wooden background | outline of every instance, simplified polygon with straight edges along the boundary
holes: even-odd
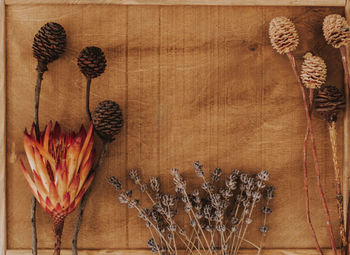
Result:
[[[65,129],[77,129],[83,123],[88,123],[84,108],[85,81],[76,64],[76,58],[83,47],[94,45],[102,48],[107,58],[106,73],[93,81],[91,94],[92,108],[100,101],[108,99],[117,101],[124,112],[125,126],[115,142],[111,146],[104,164],[97,175],[80,234],[79,247],[86,249],[143,249],[149,236],[136,213],[119,204],[116,193],[106,182],[107,176],[116,175],[125,181],[128,168],[140,168],[145,176],[160,175],[165,190],[174,189],[169,174],[170,167],[176,167],[183,171],[190,183],[199,184],[193,173],[192,162],[199,159],[206,168],[212,169],[219,166],[227,173],[234,167],[252,173],[263,168],[271,172],[271,181],[277,188],[266,246],[270,248],[313,248],[313,242],[306,223],[304,209],[302,162],[302,146],[305,129],[305,118],[299,89],[286,57],[279,55],[271,48],[267,34],[269,21],[274,17],[283,15],[293,18],[300,35],[300,45],[296,53],[300,62],[304,53],[310,50],[324,58],[328,66],[328,83],[342,88],[343,75],[339,52],[325,44],[321,30],[323,18],[330,13],[343,13],[343,8],[289,7],[152,6],[54,5],[6,5],[7,89],[7,249],[30,249],[31,237],[29,213],[31,194],[19,167],[19,159],[25,159],[22,140],[24,127],[30,127],[33,116],[34,83],[36,78],[35,63],[31,49],[32,39],[37,30],[48,21],[58,22],[65,27],[68,37],[67,51],[62,58],[50,65],[43,81],[40,114],[41,127],[50,120],[58,120]],[[332,165],[326,126],[322,120],[316,118],[314,123],[322,172],[322,179],[332,216],[334,228],[337,229],[335,194]],[[315,186],[316,178],[310,168],[312,217],[323,248],[329,246],[321,205]],[[39,207],[38,212],[39,248],[51,248],[54,243],[50,218]],[[75,216],[74,212],[66,221],[63,240],[63,248],[69,248]],[[259,236],[257,229],[261,219],[254,223],[249,234],[254,242]],[[342,122],[339,118],[339,151],[342,152]]]

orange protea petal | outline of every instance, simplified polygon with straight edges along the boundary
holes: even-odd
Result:
[[[90,175],[90,176],[83,186],[79,193],[76,197],[74,201],[72,203],[68,211],[68,213],[72,212],[77,206],[80,202],[83,196],[87,190],[90,186],[94,178],[95,174],[96,173],[94,173]]]
[[[55,182],[51,182],[50,184],[49,193],[50,200],[55,204],[59,203],[60,200],[59,197],[56,186],[54,183]]]
[[[27,157],[29,163],[32,171],[35,169],[35,161],[34,157],[33,144],[31,140],[32,140],[30,136],[25,131],[24,136],[24,147]]]
[[[44,186],[42,181],[40,177],[37,173],[36,171],[33,172],[34,182],[38,192],[44,197],[48,196],[48,190],[46,190],[45,186]]]
[[[47,207],[44,199],[39,192],[37,194],[38,198],[37,199],[40,204],[42,207],[43,208],[45,209]]]
[[[50,121],[45,130],[45,133],[43,141],[43,146],[46,151],[49,151],[49,143],[50,135],[52,127],[52,121]]]
[[[71,145],[68,149],[67,152],[66,159],[67,157],[68,173],[68,182],[69,184],[72,180],[77,170],[78,159],[80,152],[82,142],[81,138],[77,138]]]
[[[67,190],[67,172],[63,164],[60,164],[57,169],[56,178],[55,177],[55,182],[60,200],[62,201],[63,199],[63,197]]]
[[[78,191],[78,193],[84,184],[89,174],[93,161],[92,157],[90,157],[90,158],[80,170],[79,174],[80,178],[80,181]]]
[[[25,179],[26,179],[33,194],[36,198],[38,201],[37,189],[31,177],[28,172],[28,171],[25,167],[21,159],[20,161],[22,170],[25,177]]]
[[[80,166],[82,161],[84,157],[89,144],[91,141],[92,140],[93,142],[93,125],[91,121],[90,127],[88,131],[87,135],[82,148],[80,154],[79,153],[78,164],[76,165]]]
[[[67,209],[69,207],[70,203],[70,196],[69,192],[66,192],[64,195],[63,199],[62,206],[63,209]]]
[[[35,146],[39,151],[39,152],[43,158],[47,160],[49,162],[51,169],[53,173],[54,176],[56,172],[56,162],[55,160],[49,152],[50,151],[45,150],[43,146],[36,141],[34,140],[31,141],[35,144]]]
[[[78,175],[76,175],[73,179],[70,185],[69,186],[68,190],[70,194],[71,199],[74,199],[77,194],[78,189],[80,181],[80,176]]]
[[[34,154],[35,158],[36,172],[38,173],[41,178],[42,181],[47,191],[48,190],[49,190],[50,183],[51,181],[45,165],[39,152],[36,148]]]
[[[85,165],[85,163],[89,160],[93,147],[94,142],[93,139],[90,139],[90,141],[86,150],[86,152],[83,158],[81,165]]]

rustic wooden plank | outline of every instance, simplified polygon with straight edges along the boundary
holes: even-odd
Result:
[[[208,168],[222,167],[226,174],[234,167],[251,173],[263,168],[270,170],[272,179],[278,190],[269,225],[270,229],[266,244],[270,248],[287,247],[291,248],[314,247],[305,221],[302,180],[302,142],[305,129],[305,120],[300,95],[287,59],[279,55],[271,48],[267,34],[268,24],[273,17],[285,15],[294,19],[301,38],[297,56],[300,61],[304,53],[310,50],[324,57],[329,67],[329,84],[342,85],[341,63],[337,51],[326,45],[323,39],[321,28],[323,17],[331,13],[344,13],[342,8],[177,6],[34,5],[7,5],[8,78],[7,119],[7,174],[8,249],[28,249],[30,245],[29,203],[30,193],[18,165],[18,161],[25,158],[22,137],[24,127],[29,127],[32,120],[34,72],[35,63],[31,51],[32,38],[39,27],[49,20],[59,22],[66,28],[68,36],[68,51],[62,58],[50,65],[43,82],[41,110],[41,127],[50,119],[59,120],[66,129],[76,129],[83,122],[87,122],[84,110],[85,81],[76,66],[76,58],[81,48],[87,45],[97,45],[105,51],[108,63],[106,73],[93,81],[91,99],[93,108],[100,100],[111,99],[118,101],[125,113],[125,127],[110,148],[105,165],[98,174],[92,196],[86,211],[79,246],[83,249],[136,249],[145,247],[145,242],[149,236],[135,212],[120,205],[114,189],[106,185],[106,177],[113,174],[121,178],[124,184],[128,168],[141,168],[144,175],[161,175],[165,191],[174,191],[168,168],[178,167],[188,180],[191,191],[202,183],[194,175],[192,166],[193,160],[200,160]],[[335,229],[337,220],[332,171],[325,171],[332,168],[327,131],[323,121],[315,118],[322,177]],[[312,185],[311,196],[314,222],[323,247],[328,247],[329,243],[316,188]],[[40,248],[49,248],[54,243],[50,218],[38,208],[39,244]],[[63,239],[63,247],[69,249],[74,215],[67,217]],[[251,232],[251,238],[257,241],[260,236],[255,226]],[[310,180],[314,183],[315,177],[310,169]],[[342,130],[340,126],[338,139],[342,139]],[[259,219],[254,226],[261,224]]]
[[[5,251],[7,246],[7,241],[6,218],[6,144],[6,84],[5,57],[6,59],[5,45],[5,10],[4,1],[0,1],[0,65],[0,254],[5,255]]]
[[[28,5],[35,4],[106,4],[129,5],[214,5],[239,6],[345,6],[345,0],[280,0],[224,0],[98,0],[100,1],[92,0],[5,0],[6,5],[20,5],[24,4]]]
[[[143,249],[121,249],[117,250],[80,250],[79,253],[81,255],[147,255],[152,254],[151,251]],[[316,255],[318,254],[315,250],[311,249],[265,249],[260,255]],[[31,250],[7,250],[6,255],[31,255]],[[242,255],[256,255],[257,250],[242,249],[239,254]],[[52,255],[52,250],[39,250],[40,255]],[[62,250],[61,253],[63,255],[70,255],[72,250]],[[325,255],[332,254],[332,250],[325,250],[324,253]],[[180,251],[179,254],[183,254],[183,251]]]
[[[343,179],[343,192],[344,210],[344,214],[345,226],[347,226],[347,221],[349,193],[350,192],[349,188],[350,168],[349,152],[350,148],[349,147],[350,141],[349,132],[350,116],[349,93],[349,89],[346,85],[344,89],[345,90],[346,100],[347,102],[345,110],[344,119],[344,156]],[[346,0],[345,13],[347,21],[350,22],[350,1]],[[347,53],[347,58],[349,62],[350,60],[350,47],[348,44],[346,47]],[[349,73],[350,71],[350,65],[349,67]],[[344,80],[346,79],[345,77]]]
[[[139,169],[141,174],[145,177],[143,181],[148,181],[147,177],[159,175],[159,159],[160,155],[159,146],[159,106],[159,33],[160,19],[159,15],[160,7],[156,6],[148,6],[144,7],[134,6],[129,6],[128,11],[128,120],[127,128],[128,136],[127,152],[129,156],[127,170],[134,168]],[[145,246],[150,235],[148,229],[144,227],[145,223],[137,217],[137,212],[130,209],[128,221],[128,247],[141,247]],[[143,205],[149,207],[151,206],[150,200],[135,187],[130,182],[129,187],[135,190],[134,197],[140,197]]]

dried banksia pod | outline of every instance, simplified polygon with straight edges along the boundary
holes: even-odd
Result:
[[[304,57],[304,61],[302,65],[300,77],[305,87],[311,89],[317,89],[319,88],[325,83],[327,75],[327,69],[326,65],[324,61],[321,57],[315,56],[314,57],[311,53],[307,53]]]
[[[34,57],[38,60],[38,65],[37,69],[39,72],[43,72],[47,70],[47,64],[57,59],[60,55],[64,53],[66,44],[66,34],[64,29],[59,23],[49,22],[40,28],[36,35],[34,37],[33,46],[32,44],[33,53]]]
[[[119,133],[123,124],[123,119],[122,112],[118,104],[113,101],[107,100],[99,103],[94,112],[92,118],[94,127],[98,135],[104,139],[113,140],[115,135]]]
[[[350,32],[348,24],[345,18],[338,14],[334,14],[326,16],[323,22],[323,30],[324,36],[328,44],[331,44],[334,48],[339,48],[344,45],[349,41],[350,37]]]
[[[315,105],[315,110],[321,114],[325,119],[326,121],[331,122],[335,122],[337,119],[337,113],[341,111],[345,108],[345,98],[343,92],[340,91],[337,87],[333,86],[323,86],[318,92],[314,99]]]
[[[78,67],[79,65],[80,70],[84,75],[86,78],[90,79],[95,78],[99,76],[105,71],[106,65],[106,59],[103,52],[100,48],[93,46],[91,47],[86,47],[81,51],[79,56],[78,59]]]
[[[295,50],[297,46],[299,41],[297,32],[294,23],[289,19],[285,17],[277,17],[273,19],[272,19],[270,23],[269,30],[269,34],[272,46],[277,52],[281,54],[285,54],[291,52]]]

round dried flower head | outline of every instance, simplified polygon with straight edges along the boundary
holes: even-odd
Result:
[[[315,100],[315,110],[323,116],[326,121],[331,122],[335,122],[337,119],[337,113],[345,109],[345,98],[343,92],[338,89],[337,87],[333,86],[323,86],[318,92],[318,93],[315,97],[314,102]]]
[[[277,17],[273,19],[272,19],[270,23],[269,30],[269,34],[272,46],[277,52],[281,54],[285,54],[291,52],[295,50],[297,46],[299,41],[297,32],[294,23],[289,19],[285,17]]]
[[[347,44],[350,38],[350,32],[348,24],[345,18],[338,14],[334,14],[326,16],[323,22],[323,30],[324,36],[328,44],[331,44],[333,47],[338,48]]]
[[[106,59],[103,52],[100,48],[93,46],[89,47],[85,47],[81,52],[78,58],[78,66],[80,70],[84,75],[85,77],[90,79],[95,78],[99,76],[105,71],[106,65]]]
[[[315,56],[313,56],[311,52],[307,53],[306,53],[304,57],[304,61],[302,65],[300,77],[305,87],[311,89],[318,89],[325,83],[327,75],[327,69],[326,65],[324,61],[321,57]]]
[[[33,43],[32,47],[34,56],[38,61],[38,65],[37,69],[39,72],[43,72],[47,70],[47,64],[59,58],[59,56],[63,54],[65,50],[66,44],[66,34],[64,28],[60,24],[53,22],[49,22],[40,28],[38,32],[35,34]]]

